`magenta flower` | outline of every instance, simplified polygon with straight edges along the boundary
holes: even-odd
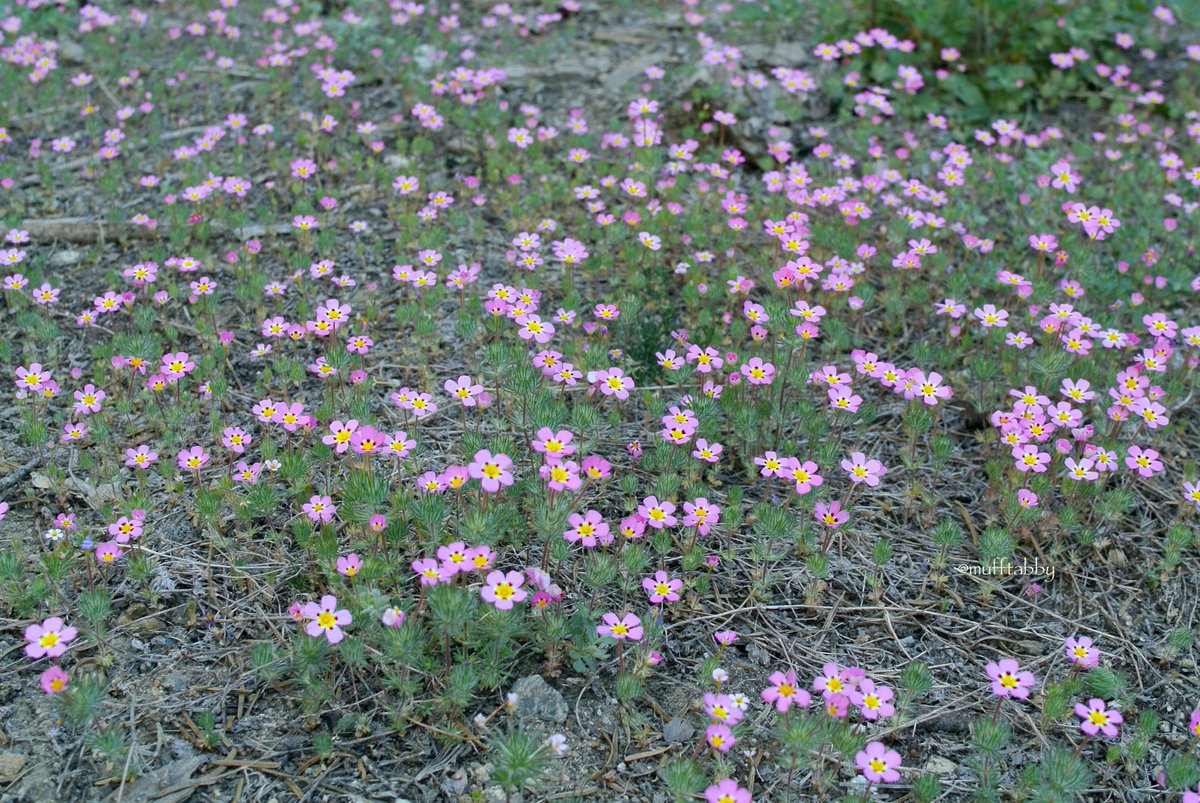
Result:
[[[831,529],[837,529],[849,519],[849,513],[841,509],[841,503],[838,501],[834,501],[828,505],[823,502],[817,502],[814,508],[814,520],[824,524]]]
[[[1012,659],[1003,659],[998,662],[988,663],[985,668],[988,677],[993,681],[991,687],[993,694],[1002,697],[1009,697],[1020,700],[1027,699],[1035,682],[1034,676],[1030,672],[1021,670],[1018,662]]]
[[[750,359],[739,367],[740,372],[747,380],[750,384],[761,385],[770,385],[775,374],[775,369],[774,365],[768,362],[764,362],[761,358],[755,357]]]
[[[197,445],[179,452],[177,458],[177,464],[181,470],[198,471],[209,462],[210,456],[208,452],[201,446]]]
[[[643,578],[642,585],[648,595],[650,603],[656,605],[661,603],[678,601],[680,597],[678,593],[682,586],[682,579],[670,579],[666,571],[658,570],[653,577]]]
[[[1064,650],[1067,658],[1074,664],[1080,667],[1089,669],[1098,665],[1100,657],[1100,650],[1094,647],[1092,639],[1085,637],[1069,638],[1065,641]]]
[[[30,659],[38,659],[43,657],[56,658],[62,655],[66,652],[68,644],[77,636],[77,630],[73,627],[64,627],[63,619],[59,617],[52,617],[45,620],[40,625],[34,624],[27,627],[24,632],[24,639],[29,642],[26,646],[25,653]]]
[[[789,669],[787,673],[776,671],[770,676],[769,681],[772,685],[762,691],[761,696],[764,702],[774,705],[778,713],[786,713],[793,704],[806,708],[811,704],[811,696],[808,692],[797,685],[797,679],[795,670]]]
[[[337,610],[337,598],[328,594],[321,598],[320,603],[310,602],[304,605],[301,610],[302,617],[309,620],[305,627],[306,632],[313,638],[324,636],[332,645],[340,642],[344,636],[341,627],[352,623],[352,616],[348,610]]]
[[[527,598],[528,592],[521,588],[526,578],[519,572],[511,571],[506,573],[498,570],[489,573],[486,578],[486,583],[481,589],[481,596],[483,600],[492,604],[499,610],[511,610],[515,603],[521,602]]]
[[[95,557],[98,562],[106,564],[115,562],[124,554],[117,542],[113,541],[107,541],[98,545],[95,551]]]
[[[857,688],[851,690],[847,693],[852,703],[860,708],[861,713],[864,718],[871,721],[888,717],[895,713],[895,708],[890,702],[894,696],[893,690],[885,686],[877,686],[870,678],[864,678],[859,683]]]
[[[339,557],[336,562],[336,569],[339,574],[348,577],[353,577],[357,575],[361,569],[363,565],[362,561],[356,553],[352,553],[343,557]]]
[[[563,536],[566,541],[572,543],[581,542],[583,546],[590,549],[595,547],[599,543],[608,544],[613,540],[609,526],[598,511],[589,509],[585,514],[573,513],[567,518],[571,529],[564,531]]]
[[[1162,471],[1165,465],[1159,459],[1159,453],[1153,449],[1143,449],[1135,444],[1128,447],[1125,463],[1128,468],[1135,471],[1144,478],[1149,478]]]
[[[657,529],[676,525],[678,521],[673,514],[677,507],[669,501],[660,501],[654,496],[647,496],[637,508],[637,513],[642,516],[648,526]]]
[[[39,678],[41,686],[45,693],[50,694],[57,694],[61,693],[67,689],[69,682],[69,675],[57,665],[53,665],[42,672]]]
[[[618,617],[614,612],[607,612],[602,617],[603,624],[596,627],[597,636],[607,636],[618,641],[624,640],[639,641],[643,635],[643,629],[640,618],[631,613]]]
[[[855,483],[864,483],[871,488],[879,485],[879,478],[886,474],[887,470],[880,461],[873,459],[868,460],[863,452],[853,452],[848,459],[843,459],[840,466],[846,471],[851,481]]]
[[[744,713],[727,694],[719,693],[705,693],[703,700],[706,714],[715,722],[731,726],[736,724],[742,720]]]
[[[326,523],[330,522],[336,512],[336,507],[329,496],[313,495],[308,502],[301,507],[303,511],[311,521]]]
[[[597,371],[594,376],[589,376],[589,383],[598,383],[601,393],[606,396],[615,396],[619,401],[628,398],[630,390],[634,389],[635,385],[632,379],[623,375],[623,371],[618,368]]]
[[[246,447],[252,443],[252,436],[243,429],[239,427],[228,427],[223,430],[222,444],[228,449],[236,454],[241,454],[245,452]]]
[[[346,421],[334,420],[329,426],[330,434],[323,436],[322,443],[333,447],[336,453],[345,453],[350,447],[350,441],[358,426],[358,421],[354,419]]]
[[[510,470],[513,461],[504,454],[493,455],[490,451],[480,450],[475,454],[474,459],[468,466],[468,472],[470,477],[480,480],[484,490],[491,493],[498,492],[501,486],[511,486],[515,480]]]
[[[806,495],[814,488],[823,485],[823,478],[818,474],[819,468],[814,461],[806,461],[802,463],[796,457],[788,457],[780,460],[780,469],[776,475],[790,479],[795,482],[796,493],[800,495]]]
[[[478,383],[473,383],[470,377],[466,375],[462,375],[455,380],[446,380],[443,386],[447,393],[461,402],[464,407],[473,407],[478,405],[477,397],[484,391],[482,385]]]
[[[1119,734],[1118,725],[1123,724],[1123,717],[1119,712],[1107,708],[1104,700],[1097,698],[1091,698],[1086,705],[1079,703],[1075,706],[1075,714],[1081,718],[1080,729],[1088,736],[1094,736],[1100,733],[1109,738],[1116,738]]]
[[[737,741],[729,727],[722,724],[710,724],[706,730],[706,741],[711,747],[720,752],[725,753],[729,751],[737,742]]]
[[[733,779],[723,779],[705,789],[705,803],[752,803],[752,795],[747,789],[740,787]]]
[[[887,749],[885,745],[880,742],[870,742],[865,749],[856,753],[856,763],[869,783],[894,783],[900,779],[899,767],[901,763],[901,757],[897,751]]]
[[[384,611],[381,618],[382,624],[386,627],[399,629],[402,626],[406,618],[406,614],[397,606],[393,606]]]
[[[425,558],[412,562],[411,567],[420,579],[420,586],[427,587],[436,585],[443,580],[438,561],[432,558]]]
[[[535,451],[541,453],[548,464],[560,463],[564,458],[573,454],[577,451],[577,445],[572,442],[574,437],[572,433],[566,430],[555,432],[547,427],[541,427],[532,442],[532,446]]]

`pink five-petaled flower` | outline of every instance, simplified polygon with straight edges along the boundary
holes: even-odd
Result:
[[[47,619],[40,625],[34,624],[27,627],[24,633],[25,640],[29,642],[26,646],[25,653],[30,659],[38,659],[44,657],[56,658],[66,653],[67,645],[77,636],[77,630],[73,627],[64,627],[63,619],[59,617],[52,617]]]
[[[865,749],[856,753],[856,763],[869,783],[894,783],[900,779],[898,768],[901,763],[901,757],[897,751],[888,749],[882,742],[870,742]]]
[[[407,615],[396,605],[385,610],[382,615],[381,620],[382,624],[386,627],[397,629],[402,627]]]
[[[851,481],[855,483],[864,483],[870,487],[876,487],[879,483],[879,478],[886,474],[887,470],[880,461],[873,459],[868,460],[863,452],[853,452],[848,459],[843,459],[841,463],[842,468],[847,472]]]
[[[1090,698],[1086,706],[1082,703],[1077,703],[1074,710],[1077,716],[1081,718],[1080,729],[1089,737],[1101,733],[1108,738],[1116,738],[1119,732],[1117,726],[1123,723],[1123,717],[1119,712],[1107,708],[1104,700],[1097,698]]]
[[[333,516],[336,512],[336,507],[329,496],[313,495],[308,502],[301,507],[303,511],[311,521],[327,523],[331,521]]]
[[[492,604],[499,610],[511,610],[515,604],[523,601],[529,594],[521,587],[526,579],[520,572],[514,571],[504,572],[496,570],[489,573],[486,578],[486,583],[481,589],[481,596],[483,600]]]
[[[201,446],[197,445],[179,452],[177,458],[177,464],[181,470],[199,471],[202,467],[208,463],[210,456],[208,452]]]
[[[709,745],[716,750],[723,753],[727,752],[735,745],[737,741],[732,732],[726,725],[720,724],[710,724],[706,730],[706,740]]]
[[[775,373],[775,367],[770,362],[764,362],[761,358],[755,357],[740,366],[740,371],[750,384],[765,385],[771,384]]]
[[[861,713],[864,718],[871,721],[888,717],[895,713],[895,708],[890,702],[894,695],[891,688],[884,686],[877,686],[870,678],[863,678],[856,689],[851,690],[848,694],[852,703],[860,708]]]
[[[544,455],[545,461],[549,464],[556,464],[562,461],[564,457],[574,454],[577,450],[577,445],[572,443],[574,435],[566,430],[554,431],[547,427],[542,427],[536,434],[532,444],[534,450]]]
[[[1085,637],[1067,638],[1064,645],[1065,656],[1075,665],[1084,668],[1089,669],[1098,665],[1100,657],[1100,650],[1094,647],[1091,638]]]
[[[597,636],[607,636],[618,641],[622,640],[639,641],[643,635],[643,629],[640,618],[630,612],[619,618],[615,612],[607,612],[602,617],[603,624],[596,627]]]
[[[336,569],[339,574],[348,577],[353,577],[357,575],[362,568],[363,564],[361,558],[355,553],[351,553],[346,556],[338,558],[336,562]]]
[[[660,501],[654,496],[647,496],[637,508],[637,513],[645,519],[648,526],[657,529],[677,525],[677,519],[673,514],[676,509],[675,505],[668,501]]]
[[[774,705],[778,713],[786,713],[793,703],[807,709],[811,702],[811,695],[805,690],[797,686],[796,670],[790,670],[786,673],[777,671],[770,676],[769,681],[772,685],[762,691],[761,696],[764,702]]]
[[[302,606],[301,613],[304,618],[309,620],[305,627],[306,632],[313,637],[319,637],[324,636],[332,645],[340,642],[344,636],[341,627],[352,623],[352,617],[349,611],[344,609],[338,610],[336,596],[326,595],[321,598],[320,603],[310,602]]]
[[[828,505],[823,502],[817,502],[814,508],[813,519],[832,529],[837,529],[849,519],[849,513],[841,508],[841,503],[838,501],[834,501]]]
[[[438,561],[432,558],[425,558],[414,561],[410,566],[420,579],[420,586],[427,587],[436,585],[443,580]]]
[[[728,778],[717,781],[705,790],[705,803],[752,803],[752,795],[747,789],[740,787],[736,781]]]
[[[469,376],[463,375],[456,380],[446,380],[443,387],[449,394],[460,401],[464,407],[475,407],[478,403],[476,397],[483,393],[483,388],[481,384],[473,383]]]
[[[993,694],[999,697],[1009,697],[1020,700],[1027,699],[1035,680],[1031,672],[1021,670],[1017,661],[1012,659],[1003,659],[997,662],[988,663],[985,668],[988,677],[993,681],[991,687]]]
[[[720,693],[705,693],[703,700],[706,713],[713,721],[732,726],[737,724],[743,718],[744,714],[742,710],[728,695]]]
[[[591,376],[588,381],[598,383],[601,393],[607,396],[615,396],[619,401],[628,398],[630,390],[635,388],[634,382],[631,378],[623,376],[623,371],[618,368],[595,372],[594,381]]]
[[[1136,445],[1132,445],[1128,447],[1125,463],[1128,468],[1135,471],[1144,478],[1149,478],[1162,471],[1165,465],[1159,460],[1159,454],[1156,450],[1148,448],[1144,449]]]
[[[69,675],[57,665],[53,665],[42,672],[39,678],[41,686],[45,693],[50,694],[56,694],[61,693],[66,690],[69,683]]]
[[[498,492],[501,486],[511,486],[515,479],[510,471],[513,462],[507,455],[501,454],[494,455],[488,450],[479,450],[467,468],[470,477],[480,480],[484,490],[490,493]]]
[[[656,605],[661,603],[678,601],[680,597],[678,593],[682,586],[682,580],[670,578],[666,571],[658,570],[653,577],[644,578],[642,582],[643,588],[648,594],[649,602]]]

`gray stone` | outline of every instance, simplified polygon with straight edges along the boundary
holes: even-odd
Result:
[[[663,728],[663,737],[666,742],[671,743],[685,743],[691,740],[695,732],[695,728],[687,718],[675,717]]]
[[[562,694],[552,687],[540,675],[531,675],[520,679],[513,685],[512,692],[518,696],[515,712],[518,716],[535,718],[545,722],[560,724],[566,720],[569,712],[568,704]]]

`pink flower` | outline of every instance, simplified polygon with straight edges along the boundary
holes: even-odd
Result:
[[[1119,733],[1117,726],[1123,723],[1123,716],[1115,710],[1107,709],[1105,701],[1098,698],[1091,698],[1086,705],[1079,703],[1075,706],[1075,714],[1081,718],[1080,729],[1089,737],[1101,733],[1108,738],[1116,738]]]
[[[775,369],[772,363],[764,362],[761,358],[755,357],[749,360],[741,366],[739,370],[749,383],[757,385],[770,385],[775,374]]]
[[[382,624],[386,627],[398,629],[402,626],[406,618],[406,614],[398,607],[394,606],[385,610],[382,615],[381,620]]]
[[[412,562],[411,567],[420,579],[420,586],[427,587],[436,585],[442,581],[442,577],[438,561],[432,558],[425,558]]]
[[[57,665],[53,665],[42,672],[39,678],[41,686],[46,694],[59,694],[66,690],[69,683],[69,675]]]
[[[849,513],[841,509],[841,503],[838,501],[834,501],[827,506],[824,502],[817,502],[814,508],[813,519],[824,524],[831,529],[837,529],[849,519]]]
[[[252,443],[252,436],[243,429],[239,427],[226,427],[223,432],[222,444],[235,454],[240,454],[244,453],[246,447]]]
[[[573,513],[568,517],[568,524],[572,527],[563,533],[564,539],[571,543],[582,542],[583,546],[590,549],[595,547],[599,543],[608,544],[613,540],[609,525],[603,521],[601,514],[595,510],[588,510],[585,514]]]
[[[1101,651],[1093,646],[1092,638],[1085,637],[1069,638],[1065,641],[1064,650],[1067,658],[1074,664],[1080,667],[1089,669],[1098,665]]]
[[[335,419],[329,426],[330,434],[323,436],[322,443],[328,446],[334,447],[336,453],[345,453],[350,447],[350,441],[358,426],[358,421],[353,419],[343,422]]]
[[[841,463],[842,468],[847,472],[851,481],[855,483],[864,483],[869,487],[876,487],[879,483],[879,478],[886,474],[887,470],[880,461],[873,459],[868,460],[863,452],[853,452],[848,459],[843,459]]]
[[[534,450],[544,455],[546,462],[551,464],[560,462],[564,457],[574,454],[577,450],[577,445],[572,443],[574,435],[565,429],[555,432],[547,427],[541,427],[532,442],[532,446]]]
[[[305,627],[306,632],[313,638],[324,636],[332,645],[340,642],[344,636],[341,627],[352,623],[352,616],[348,610],[337,610],[337,598],[328,594],[321,598],[320,603],[309,602],[302,607],[301,613],[304,618],[309,620]]]
[[[634,389],[635,385],[632,379],[623,375],[623,371],[617,367],[612,369],[595,372],[594,377],[589,376],[589,383],[598,383],[601,393],[607,396],[615,396],[619,401],[628,398],[630,390]]]
[[[752,795],[748,790],[741,787],[733,779],[723,779],[705,789],[705,803],[752,803]]]
[[[643,629],[640,618],[631,613],[618,617],[614,612],[607,612],[602,617],[603,624],[596,627],[597,636],[607,636],[617,641],[624,640],[639,641],[643,635]]]
[[[796,493],[800,495],[806,495],[814,488],[823,485],[823,479],[818,472],[819,468],[814,461],[806,461],[802,463],[796,458],[789,457],[781,460],[781,473],[776,475],[792,479],[795,483]]]
[[[59,617],[52,617],[45,620],[39,625],[29,625],[24,632],[24,639],[29,642],[26,646],[25,653],[30,659],[38,659],[43,657],[56,658],[64,654],[67,649],[67,645],[77,636],[77,630],[72,627],[64,627],[63,619]]]
[[[1159,460],[1159,453],[1153,449],[1143,449],[1136,445],[1131,445],[1127,451],[1126,466],[1145,478],[1149,478],[1162,471],[1164,467],[1163,463]]]
[[[514,571],[504,572],[497,570],[489,573],[486,578],[486,583],[481,589],[481,596],[483,600],[492,604],[499,610],[511,610],[515,603],[521,602],[527,598],[528,592],[522,589],[525,579],[521,573]]]
[[[998,662],[988,663],[985,668],[988,677],[993,681],[991,687],[993,694],[1000,697],[1009,697],[1020,700],[1027,699],[1035,682],[1034,676],[1030,672],[1021,670],[1018,662],[1012,659],[1003,659]]]
[[[676,525],[678,521],[673,514],[676,509],[675,505],[668,501],[660,501],[654,496],[647,496],[637,508],[637,513],[644,518],[648,526],[657,529]]]
[[[512,460],[504,454],[493,455],[489,450],[479,450],[467,468],[470,477],[480,480],[483,488],[486,492],[493,493],[498,492],[501,486],[513,486],[514,478],[509,470],[512,465]]]
[[[787,673],[777,671],[770,676],[769,681],[772,685],[762,691],[761,696],[764,702],[774,705],[778,713],[786,713],[793,703],[807,709],[811,702],[811,695],[805,690],[798,686],[795,670],[789,669]]]
[[[706,693],[703,699],[706,714],[715,722],[732,726],[737,724],[744,716],[743,712],[728,695],[722,694]]]
[[[869,783],[894,783],[900,779],[898,768],[901,763],[901,757],[897,751],[887,749],[885,745],[880,742],[870,742],[865,749],[856,753],[856,763]]]
[[[199,471],[209,461],[210,457],[209,453],[201,446],[197,445],[179,452],[177,458],[177,464],[181,470]]]
[[[327,523],[331,521],[333,516],[336,512],[336,507],[329,496],[313,495],[308,502],[303,505],[302,509],[311,521]]]
[[[848,692],[848,696],[853,704],[859,707],[862,715],[866,719],[872,721],[890,716],[895,713],[895,708],[890,702],[895,694],[889,687],[883,686],[877,687],[871,679],[865,677],[859,683],[857,688]]]
[[[336,569],[339,574],[348,577],[354,577],[361,569],[363,564],[362,561],[356,553],[352,553],[343,557],[339,557],[336,562]]]
[[[730,728],[722,724],[710,724],[706,730],[706,742],[713,748],[723,753],[728,752],[737,742]]]
[[[469,376],[463,375],[456,380],[446,380],[444,388],[451,396],[459,400],[464,407],[474,407],[478,403],[476,398],[484,391],[481,384],[473,383]]]
[[[661,603],[678,601],[680,597],[678,593],[682,586],[682,579],[670,579],[666,571],[658,570],[653,577],[644,578],[642,582],[643,589],[647,592],[650,603],[656,605]]]

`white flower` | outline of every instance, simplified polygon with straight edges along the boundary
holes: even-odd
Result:
[[[718,684],[726,682],[729,678],[728,673],[723,669],[718,667],[713,670],[712,675],[713,680]]]
[[[566,754],[568,750],[566,742],[566,737],[562,734],[554,734],[547,738],[545,743],[547,747],[556,757],[560,757]]]

